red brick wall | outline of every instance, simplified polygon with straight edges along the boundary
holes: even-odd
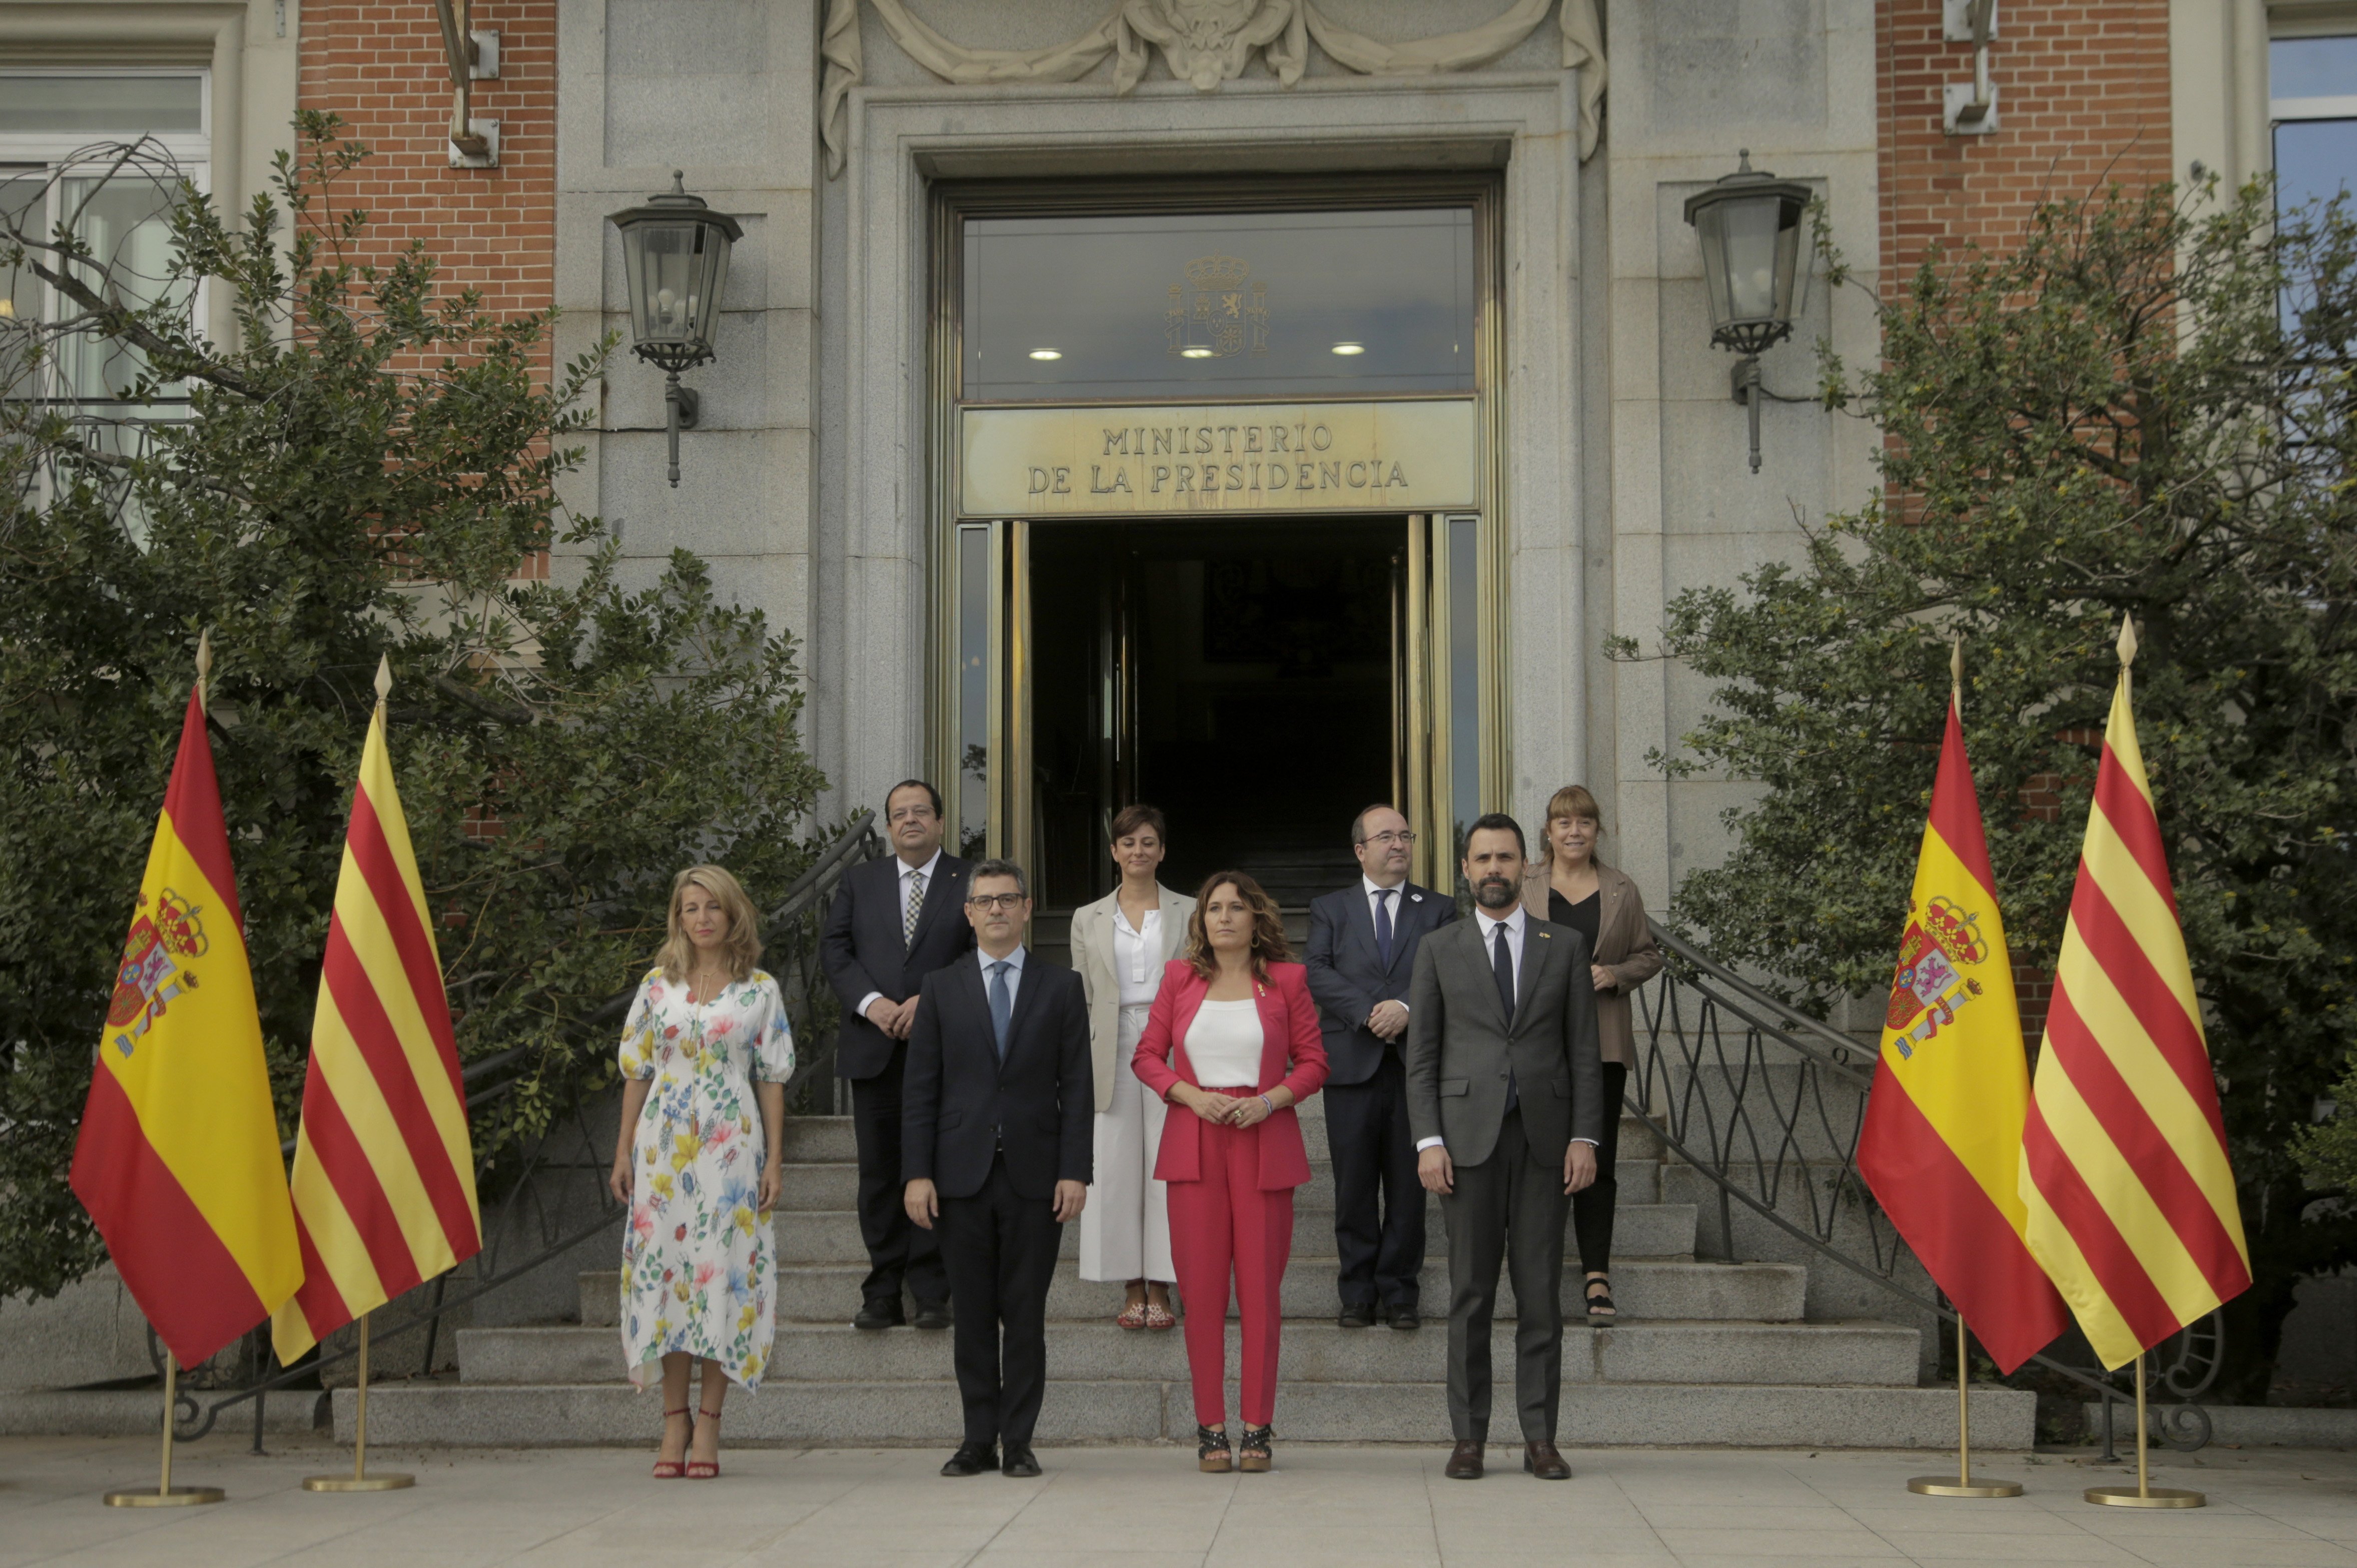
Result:
[[[2000,245],[2012,238],[2040,197],[2083,195],[2111,180],[2136,187],[2172,177],[2168,0],[2001,0],[1990,59],[2000,130],[1983,135],[1955,136],[1942,130],[1943,87],[1972,80],[1972,47],[1943,39],[1941,0],[1880,0],[1878,10],[1881,257],[1885,289],[1902,287],[1934,243]]]
[[[450,168],[447,138],[453,94],[442,38],[432,0],[328,0],[301,8],[300,106],[341,115],[347,138],[370,147],[371,156],[338,182],[331,209],[365,209],[372,218],[359,260],[382,263],[420,238],[438,260],[444,288],[479,287],[488,308],[500,315],[544,310],[554,305],[556,0],[475,0],[469,26],[500,35],[500,76],[474,83],[472,117],[500,122],[500,166],[488,169]],[[545,576],[545,559],[526,564],[523,576]]]

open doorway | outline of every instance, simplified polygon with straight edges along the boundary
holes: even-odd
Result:
[[[1165,884],[1189,893],[1210,871],[1236,866],[1253,873],[1288,910],[1348,882],[1356,871],[1347,835],[1351,815],[1369,801],[1392,799],[1404,779],[1406,519],[1317,520],[1251,518],[1122,523],[1040,523],[1030,530],[1033,856],[1042,909],[1062,912],[1110,891],[1114,875],[1105,851],[1105,825],[1119,806],[1143,799],[1163,809],[1172,827]]]

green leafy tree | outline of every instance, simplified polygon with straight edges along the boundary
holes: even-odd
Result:
[[[231,223],[146,145],[118,150],[109,179],[149,191],[172,259],[145,279],[91,246],[73,210],[44,228],[39,200],[1,209],[0,275],[38,276],[63,308],[0,321],[0,1288],[53,1293],[102,1255],[65,1178],[118,952],[163,795],[201,631],[212,633],[211,729],[282,1127],[292,1133],[350,799],[381,656],[391,656],[393,757],[439,941],[462,1059],[526,1047],[522,1087],[474,1126],[479,1150],[526,1135],[609,1077],[613,1032],[580,1020],[635,977],[660,940],[672,874],[696,860],[726,863],[764,900],[808,864],[802,827],[823,782],[797,741],[801,696],[793,641],[719,600],[702,564],[683,553],[634,590],[601,523],[565,514],[554,483],[575,466],[605,350],[548,371],[549,314],[495,317],[474,292],[444,290],[423,246],[361,265],[367,215],[328,212],[335,179],[366,156],[329,117],[305,114],[274,189]],[[235,336],[210,340],[189,308],[199,289],[228,292]],[[563,542],[569,582],[522,582],[519,572]],[[75,389],[70,372],[101,360],[119,379]]]
[[[1953,635],[1966,636],[1964,720],[2015,961],[2050,974],[2067,913],[2126,614],[2136,618],[2136,708],[2218,1078],[2256,1283],[2229,1307],[2228,1397],[2263,1396],[2298,1280],[2357,1259],[2357,1229],[2301,1165],[2300,1138],[2357,1036],[2357,649],[2352,334],[2357,334],[2357,225],[2338,207],[2276,221],[2267,188],[2257,184],[2223,201],[2164,187],[2041,205],[2014,248],[1934,256],[1882,310],[1881,364],[1855,374],[1826,353],[1826,400],[1866,412],[1884,432],[1881,496],[1808,531],[1798,559],[1679,596],[1668,608],[1662,650],[1717,682],[1710,711],[1664,768],[1756,781],[1756,794],[1724,814],[1735,847],[1723,865],[1687,875],[1674,909],[1723,956],[1761,966],[1812,1006],[1887,990],[1937,756]]]

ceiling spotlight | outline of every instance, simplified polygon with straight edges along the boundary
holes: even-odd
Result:
[[[1212,357],[1213,351],[1211,348],[1202,346],[1191,346],[1180,349],[1181,357],[1199,359]]]
[[[1345,357],[1361,355],[1365,351],[1363,344],[1354,341],[1346,341],[1334,344],[1331,349],[1332,354]]]
[[[1048,361],[1058,360],[1062,357],[1060,349],[1049,348],[1030,349],[1028,357],[1035,360]]]

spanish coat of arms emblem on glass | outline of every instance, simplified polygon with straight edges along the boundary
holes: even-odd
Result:
[[[1166,315],[1167,354],[1191,359],[1226,358],[1242,353],[1262,354],[1267,351],[1267,303],[1265,281],[1250,280],[1248,263],[1232,256],[1207,255],[1184,263],[1185,283],[1169,285]]]

